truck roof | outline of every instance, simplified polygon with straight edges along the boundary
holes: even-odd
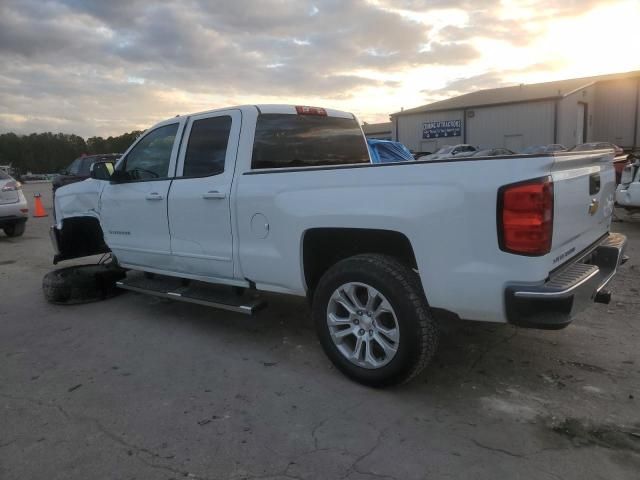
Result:
[[[311,109],[315,111],[323,111],[326,116],[344,118],[357,119],[352,113],[339,110],[320,107],[313,107],[288,104],[253,104],[249,105],[245,105],[231,106],[203,111],[191,113],[184,115],[178,115],[175,117],[168,118],[150,127],[153,128],[174,121],[176,117],[188,117],[203,114],[221,112],[231,110],[239,110],[244,111],[248,110],[257,111],[262,114],[299,114],[298,109],[302,108]]]

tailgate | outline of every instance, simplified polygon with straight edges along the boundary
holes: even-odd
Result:
[[[598,151],[556,154],[551,173],[554,187],[554,216],[552,246],[549,269],[553,270],[591,245],[604,235],[608,233],[613,211],[615,188],[615,172],[613,164],[613,153],[607,149]]]

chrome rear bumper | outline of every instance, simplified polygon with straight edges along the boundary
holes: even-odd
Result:
[[[604,289],[615,275],[619,266],[627,260],[624,254],[627,238],[622,234],[612,233],[603,239],[591,249],[571,263],[562,267],[558,272],[553,273],[547,281],[540,285],[510,285],[505,292],[506,313],[509,323],[530,328],[555,329],[563,328],[570,324],[573,316],[593,302],[608,303],[611,294]]]

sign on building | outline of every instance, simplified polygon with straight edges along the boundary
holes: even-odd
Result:
[[[448,120],[444,121],[432,121],[423,123],[423,139],[427,139],[449,137],[461,136],[461,120]]]

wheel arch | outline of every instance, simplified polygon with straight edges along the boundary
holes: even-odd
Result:
[[[301,247],[301,257],[303,277],[306,290],[309,297],[313,295],[314,290],[323,274],[332,266],[342,260],[358,254],[375,253],[391,256],[397,259],[412,269],[417,269],[417,260],[410,240],[404,233],[393,230],[358,228],[324,227],[307,229],[302,236]]]
[[[58,227],[54,227],[52,231],[56,238],[56,242],[58,247],[58,251],[54,257],[54,264],[64,260],[111,252],[109,247],[105,244],[103,231],[99,221],[95,216],[75,216],[64,218],[58,223]]]

